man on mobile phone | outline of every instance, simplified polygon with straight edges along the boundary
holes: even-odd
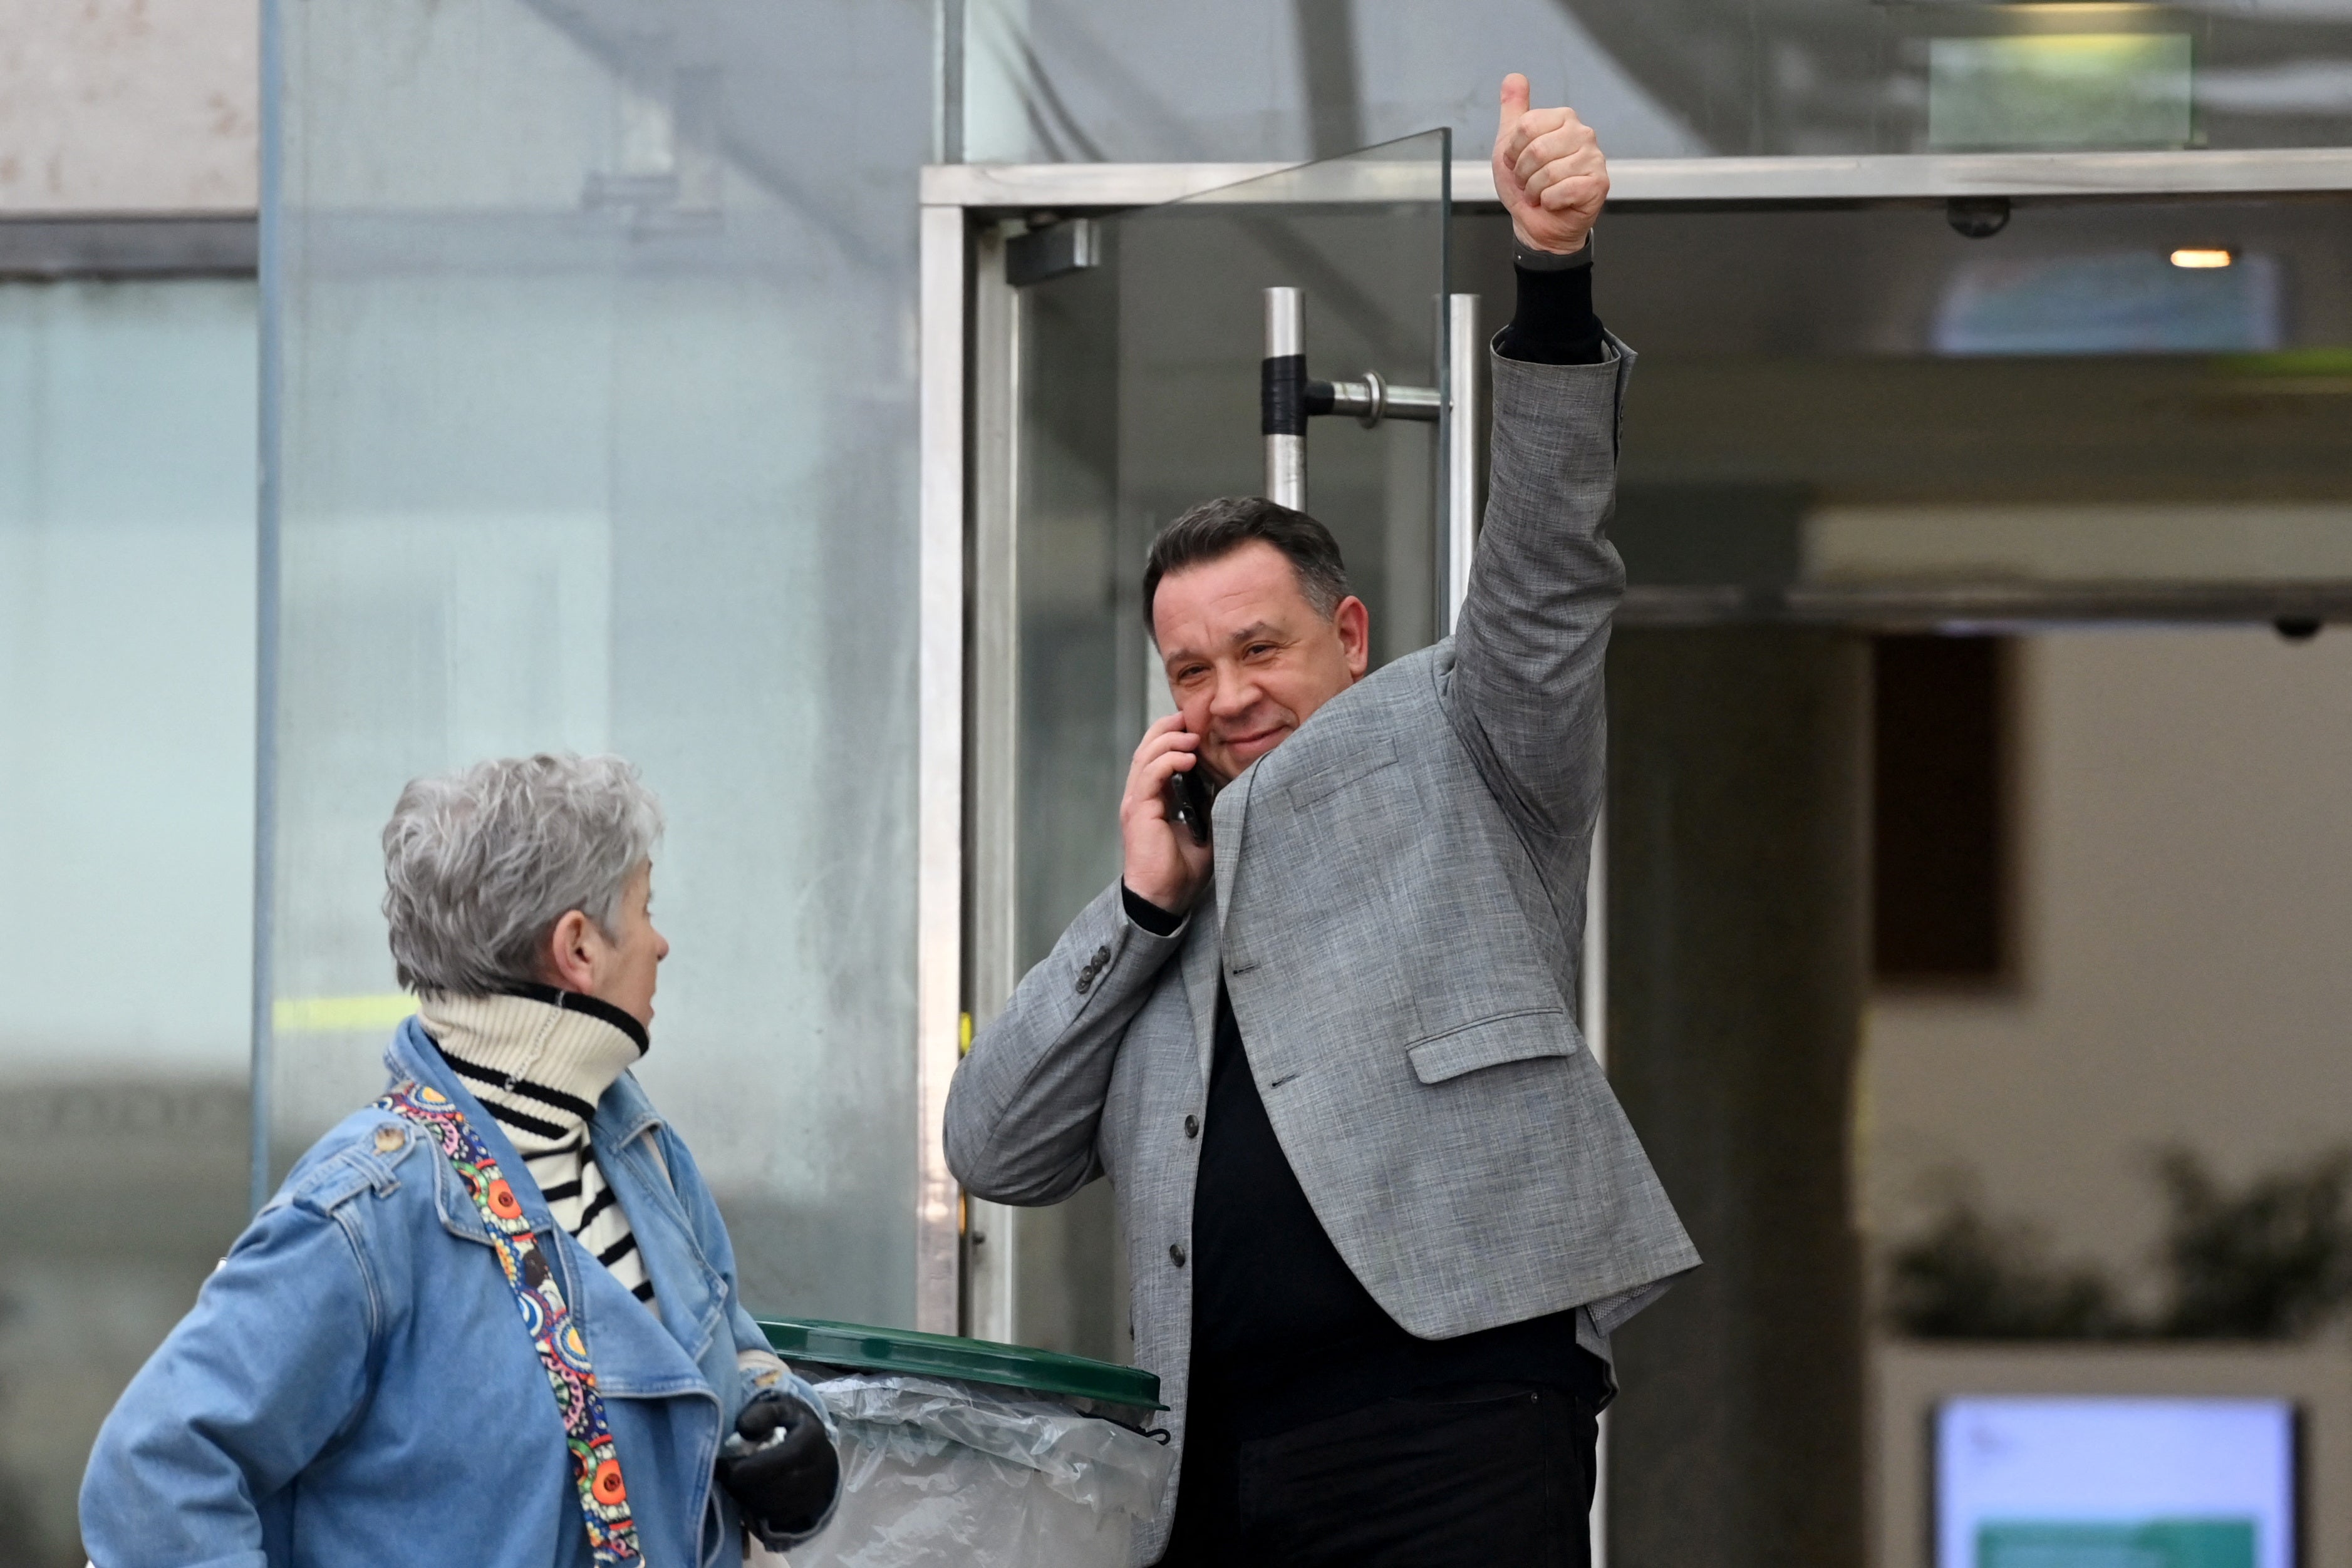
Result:
[[[1116,1184],[1131,1271],[1137,1360],[1162,1376],[1180,1464],[1139,1560],[1187,1564],[1585,1564],[1598,1411],[1612,1395],[1607,1336],[1698,1259],[1574,1023],[1586,873],[1604,776],[1602,657],[1623,570],[1603,528],[1613,501],[1619,408],[1633,357],[1592,313],[1591,232],[1609,187],[1596,138],[1569,109],[1531,110],[1523,77],[1505,79],[1495,180],[1515,224],[1517,310],[1495,344],[1491,499],[1455,634],[1369,676],[1369,618],[1328,533],[1310,517],[1259,499],[1213,500],[1176,519],[1153,543],[1144,604],[1179,713],[1151,727],[1136,753],[1121,806],[1124,875],[1085,910],[976,1042],[951,1086],[945,1125],[950,1165],[972,1194],[1013,1204],[1055,1203],[1106,1173]],[[1219,785],[1204,841],[1175,781],[1188,775]]]

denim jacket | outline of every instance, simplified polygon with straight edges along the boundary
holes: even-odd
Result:
[[[100,1433],[80,1493],[83,1538],[96,1568],[379,1568],[387,1563],[462,1564],[468,1568],[589,1568],[591,1558],[560,1414],[474,1202],[439,1149],[400,1118],[373,1108],[350,1115],[302,1157],[203,1289],[196,1304],[132,1381]],[[647,1568],[739,1568],[742,1548],[738,1510],[713,1476],[719,1446],[749,1396],[778,1376],[764,1338],[739,1300],[731,1247],[719,1214],[688,1153],[627,1073],[602,1096],[590,1132],[600,1166],[627,1215],[656,1294],[657,1318],[553,1221],[520,1156],[411,1019],[385,1055],[394,1082],[411,1079],[453,1099],[492,1151],[540,1237],[589,1345]],[[822,1413],[823,1400],[788,1372],[782,1386]]]

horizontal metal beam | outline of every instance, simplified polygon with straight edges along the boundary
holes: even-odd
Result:
[[[257,221],[250,214],[165,214],[0,216],[0,279],[53,281],[79,277],[252,277],[257,272]]]
[[[1934,154],[1836,157],[1780,157],[1612,161],[1612,204],[1933,201],[1965,196],[2042,197],[2182,194],[2266,194],[2352,190],[2352,150],[2326,148],[2253,151]],[[1467,176],[1456,166],[1457,191]]]
[[[931,164],[921,169],[919,194],[922,205],[1020,212],[1153,205],[1282,170],[1289,164],[1253,163],[1191,163]]]
[[[1958,196],[2043,197],[2256,194],[2352,191],[2352,148],[2247,151],[1866,155],[1827,157],[1745,157],[1613,160],[1611,204],[1618,207],[1697,203],[1724,204],[1937,201]],[[920,192],[923,204],[1014,213],[1141,206],[1196,196],[1297,165],[1234,163],[932,164],[922,171]],[[1267,193],[1264,199],[1335,201],[1397,199],[1427,194],[1428,166],[1408,162],[1350,162],[1329,164],[1308,185]],[[1452,166],[1453,199],[1469,206],[1496,203],[1490,168],[1485,160],[1460,160]]]
[[[2225,583],[2177,585],[2131,583],[1878,586],[1795,586],[1785,588],[1638,586],[1628,588],[1615,618],[1620,624],[1645,626],[1692,626],[1762,623],[1837,625],[1889,629],[2105,622],[2265,624],[2279,622],[2352,623],[2352,582],[2301,584]]]

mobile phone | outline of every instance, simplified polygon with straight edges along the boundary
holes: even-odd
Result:
[[[1195,844],[1206,845],[1211,841],[1213,791],[1206,776],[1206,762],[1196,755],[1192,768],[1172,774],[1165,789],[1170,818],[1188,829]]]

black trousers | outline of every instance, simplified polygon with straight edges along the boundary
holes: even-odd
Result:
[[[1391,1399],[1254,1440],[1235,1442],[1219,1411],[1203,1411],[1188,1434],[1175,1525],[1161,1568],[1590,1568],[1588,1516],[1593,1495],[1598,1402],[1552,1386],[1522,1384],[1439,1389]]]

